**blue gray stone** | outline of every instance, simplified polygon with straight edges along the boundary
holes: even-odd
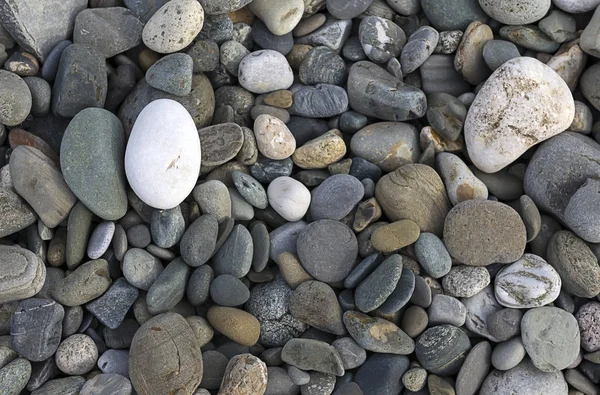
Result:
[[[106,292],[99,298],[86,305],[86,309],[92,313],[100,322],[110,328],[115,329],[121,324],[130,308],[138,297],[139,293],[137,288],[128,283],[126,279],[122,277],[116,280]]]
[[[340,220],[350,213],[362,199],[364,195],[364,188],[357,177],[345,174],[337,174],[328,178],[312,191],[312,196],[310,204],[310,213],[313,220],[327,219]]]
[[[174,53],[161,58],[150,67],[145,74],[145,78],[149,85],[154,88],[178,96],[186,96],[192,91],[193,58],[189,55],[184,53]]]
[[[293,103],[289,110],[290,114],[307,117],[320,118],[329,118],[340,114],[346,111],[348,107],[348,96],[345,90],[341,87],[335,85],[325,84],[318,84],[314,86],[298,86],[293,89]]]

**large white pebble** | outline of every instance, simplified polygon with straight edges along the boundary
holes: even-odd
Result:
[[[252,93],[261,94],[289,88],[292,84],[294,79],[292,70],[285,56],[278,52],[273,50],[258,50],[244,57],[240,63],[238,70],[238,78],[241,86]]]
[[[496,70],[481,88],[469,110],[464,127],[465,139],[469,156],[475,166],[484,172],[495,173],[510,164],[531,147],[567,129],[573,121],[575,110],[573,97],[566,83],[556,72],[542,62],[530,57],[520,57],[508,61]]]
[[[304,217],[310,205],[311,199],[310,191],[300,182],[290,177],[284,176],[277,178],[270,183],[267,190],[268,201],[275,211],[288,221],[293,222],[298,221]]]
[[[204,11],[198,0],[171,0],[161,7],[150,19],[146,24],[142,32],[142,39],[145,45],[152,50],[161,53],[171,53],[176,52],[188,46],[194,39],[202,29],[204,22]]]
[[[261,19],[272,33],[279,36],[284,35],[292,31],[300,21],[303,15],[307,1],[299,0],[253,0],[248,6],[251,12]]]
[[[175,101],[168,99],[160,99],[150,103],[140,113],[132,129],[126,149],[125,156],[125,169],[127,178],[134,192],[147,204],[158,209],[169,209],[178,205],[190,194],[196,183],[200,172],[201,156],[200,140],[193,119],[182,105]]]

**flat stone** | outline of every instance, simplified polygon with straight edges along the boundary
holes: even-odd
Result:
[[[492,286],[487,286],[483,290],[471,297],[461,299],[461,301],[467,309],[467,315],[465,323],[465,327],[471,331],[494,342],[500,341],[492,335],[489,328],[489,320],[492,315],[503,308],[497,301],[495,298],[493,288]]]
[[[427,273],[434,278],[440,278],[446,276],[451,269],[452,265],[451,258],[442,241],[438,237],[431,233],[421,233],[415,244],[415,253],[420,264]]]
[[[84,304],[102,295],[109,287],[112,282],[109,273],[108,261],[102,259],[90,261],[80,266],[67,276],[62,279],[52,293],[53,298],[57,301],[66,306],[76,306]]]
[[[318,372],[340,376],[344,374],[344,370],[341,358],[336,349],[323,341],[308,339],[291,339],[284,346],[282,352],[282,360],[287,363],[304,370],[313,370]]]
[[[2,84],[2,89],[0,89],[0,94],[2,94],[2,106],[7,109],[0,115],[0,122],[8,126],[15,126],[23,122],[29,114],[32,108],[32,96],[28,86],[23,79],[16,74],[5,70],[0,70],[0,81]]]
[[[465,395],[475,395],[486,378],[491,367],[491,360],[492,348],[489,342],[484,341],[475,345],[467,355],[460,370],[456,379],[455,388],[457,393]]]
[[[323,331],[337,335],[342,335],[346,333],[342,320],[342,310],[337,300],[336,294],[330,286],[324,283],[317,281],[306,281],[296,287],[291,296],[289,307],[290,312],[293,317],[313,327]]]
[[[234,276],[228,274],[224,274],[216,277],[211,284],[210,289],[211,298],[216,303],[222,306],[228,306],[230,307],[239,306],[245,303],[250,298],[250,292],[244,283]]]
[[[514,336],[517,336],[521,331],[521,322],[523,314],[521,311],[513,308],[506,308],[497,311],[489,315],[487,319],[487,326],[490,334],[499,341],[505,341]]]
[[[471,86],[454,67],[454,56],[447,54],[433,54],[423,63],[419,69],[422,81],[422,89],[427,94],[441,92],[453,95],[457,97],[464,93],[471,92]],[[473,2],[471,0],[466,1]]]
[[[313,190],[310,208],[310,213],[313,220],[327,219],[340,220],[350,213],[363,197],[364,189],[358,179],[352,176],[343,174],[331,176]]]
[[[484,22],[487,18],[487,16],[480,6],[478,1],[474,0],[453,0],[442,5],[432,0],[426,0],[421,3],[423,11],[432,24],[438,31],[455,30],[465,30],[470,23],[475,20]]]
[[[490,40],[483,46],[483,56],[486,63],[489,68],[494,71],[507,61],[521,56],[516,45],[508,41],[500,40]]]
[[[206,214],[201,216],[192,223],[185,232],[181,239],[180,248],[182,257],[187,264],[194,267],[200,266],[207,262],[209,258],[213,255],[218,232],[218,224],[217,219],[214,215]]]
[[[399,379],[409,367],[409,359],[405,356],[386,354],[373,354],[367,360],[358,370],[354,379],[364,394],[375,394],[390,395],[399,393],[402,389],[402,384]]]
[[[371,317],[365,314],[355,311],[348,311],[344,313],[344,323],[349,333],[356,342],[366,350],[378,353],[383,353],[405,355],[411,354],[415,348],[415,343],[407,334],[391,322],[381,318]]]
[[[402,274],[402,259],[399,255],[393,254],[385,260],[364,280],[357,286],[354,296],[355,302],[358,309],[366,313],[375,310],[383,304],[393,292]]]
[[[31,297],[39,292],[44,284],[46,273],[46,268],[41,260],[32,251],[15,246],[2,245],[0,248],[0,265],[2,276],[0,276],[0,303],[4,303],[12,301],[17,301]]]
[[[191,273],[191,268],[181,258],[177,258],[169,263],[165,268],[158,276],[149,289],[146,298],[148,311],[154,315],[164,313],[174,308],[181,300],[185,294],[186,289],[186,285]]]
[[[406,44],[402,49],[400,60],[403,76],[411,73],[418,69],[433,52],[438,43],[439,37],[439,33],[433,28],[429,26],[423,26],[413,33],[409,38]]]
[[[138,289],[131,285],[123,278],[118,278],[111,286],[101,297],[86,305],[86,309],[92,313],[101,323],[112,329],[117,328],[122,322],[126,314],[137,298],[139,293]]]
[[[154,210],[152,214],[151,227],[152,240],[158,247],[165,248],[169,248],[177,244],[184,234],[185,228],[185,221],[179,205],[169,210]]]
[[[174,313],[166,313],[155,317],[146,322],[137,332],[133,340],[130,351],[130,378],[135,390],[139,392],[159,391],[164,392],[184,390],[186,388],[196,388],[201,382],[203,368],[200,347],[192,329],[181,315]],[[164,375],[168,372],[179,371],[181,365],[187,367],[176,375]],[[159,331],[151,329],[158,327]]]
[[[471,346],[470,342],[466,334],[458,328],[454,326],[445,324],[427,329],[417,340],[415,350],[417,358],[424,368],[435,374],[444,375],[454,374],[458,372]]]
[[[50,395],[54,394],[59,393],[67,395],[77,395],[86,382],[85,378],[80,376],[72,376],[64,378],[54,379],[47,382],[36,390],[31,393],[37,395]]]
[[[130,381],[126,378],[117,374],[100,374],[87,381],[81,389],[81,395],[101,395],[110,393],[116,395],[128,395],[132,393],[132,386]]]
[[[193,60],[190,55],[182,53],[174,53],[161,58],[148,69],[145,76],[147,82],[152,87],[177,96],[186,96],[191,92],[192,86]]]
[[[302,85],[297,86],[293,91],[293,103],[289,110],[290,114],[299,116],[315,118],[329,118],[340,114],[346,111],[348,107],[348,94],[343,88],[335,85],[325,84],[321,83],[314,86]]]
[[[30,206],[16,193],[11,188],[5,187],[0,187],[0,237],[4,237],[22,230],[35,223],[37,216]]]
[[[432,326],[447,324],[453,325],[459,327],[464,325],[466,318],[466,309],[462,303],[457,299],[451,296],[439,294],[433,296],[431,304],[428,308],[429,325]]]
[[[258,320],[252,315],[242,310],[231,307],[213,306],[208,311],[207,318],[212,327],[227,337],[242,345],[249,346],[255,345],[259,338],[260,332],[260,325]]]
[[[204,265],[195,269],[192,273],[188,282],[186,293],[187,299],[192,305],[196,306],[204,303],[209,298],[210,285],[214,278],[214,272],[209,265]]]
[[[224,243],[214,256],[213,267],[217,275],[222,274],[230,274],[240,278],[246,275],[250,269],[252,263],[253,247],[252,239],[249,231],[242,225],[236,225]]]
[[[198,129],[202,150],[202,165],[207,166],[216,166],[224,164],[236,156],[243,144],[243,132],[240,126],[233,123],[226,123]]]
[[[22,390],[26,387],[28,381],[31,375],[31,365],[29,361],[23,358],[18,358],[3,367],[0,371],[0,386],[6,394],[13,395],[20,394]]]

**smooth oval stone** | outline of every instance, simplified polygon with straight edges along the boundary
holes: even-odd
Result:
[[[314,86],[300,85],[293,90],[293,103],[289,110],[290,114],[299,116],[315,118],[329,118],[340,114],[346,111],[348,107],[348,94],[343,88],[335,85],[325,84],[318,84]]]
[[[196,186],[193,190],[193,198],[198,204],[202,212],[206,214],[210,214],[216,217],[218,221],[223,221],[224,218],[231,217],[231,200],[229,192],[226,185],[222,182],[218,180],[210,180]]]
[[[83,203],[77,202],[73,207],[69,215],[67,229],[66,251],[65,251],[67,266],[69,268],[74,268],[78,266],[85,256],[89,238],[92,231],[92,222],[93,214],[87,209]]]
[[[343,280],[351,270],[358,254],[358,245],[356,237],[349,227],[339,222],[327,219],[323,219],[309,224],[302,232],[298,238],[297,245],[298,255],[303,266],[315,279],[325,282],[333,282]],[[341,252],[338,246],[345,246]]]
[[[353,154],[369,161],[375,164],[385,171],[390,172],[395,170],[405,164],[417,162],[421,152],[419,145],[419,132],[416,127],[405,123],[393,122],[379,122],[367,126],[361,129],[352,136],[350,147]]]
[[[87,381],[81,389],[80,395],[102,395],[108,393],[116,395],[130,395],[132,391],[132,386],[130,381],[126,378],[117,374],[100,374]]]
[[[565,209],[564,214],[564,222],[569,228],[586,241],[596,243],[600,242],[600,234],[595,216],[595,211],[593,208],[599,197],[597,197],[600,185],[597,180],[592,179],[588,179],[571,197],[568,204]]]
[[[35,298],[29,298],[20,302],[14,314],[11,318],[11,347],[23,357],[31,361],[42,361],[50,357],[55,353],[59,346],[62,332],[62,322],[64,315],[64,308],[59,304],[49,299]]]
[[[23,122],[29,114],[32,108],[32,97],[31,92],[23,79],[16,74],[5,70],[0,70],[0,86],[1,84],[0,94],[2,98],[2,104],[3,110],[0,116],[0,123],[9,126],[16,126]]]
[[[296,148],[296,142],[294,137],[287,127],[284,122],[273,116],[266,114],[261,114],[256,119],[254,123],[254,131],[258,150],[266,157],[273,160],[282,160],[291,156]]]
[[[218,228],[217,218],[213,215],[209,214],[205,214],[197,218],[188,228],[181,239],[180,247],[181,255],[185,262],[189,265],[195,267],[203,265],[213,254],[217,240]]]
[[[599,335],[597,327],[595,323],[600,311],[600,304],[596,302],[588,302],[579,308],[575,316],[577,320],[580,331],[582,347],[586,352],[594,352],[600,349]]]
[[[212,306],[208,311],[207,318],[211,325],[218,331],[229,338],[242,345],[249,346],[256,344],[260,334],[260,325],[257,319],[252,315],[242,310],[230,307],[216,306]]]
[[[347,333],[342,322],[342,310],[338,302],[334,290],[328,285],[318,281],[306,281],[298,286],[293,292],[291,296],[289,308],[293,317],[313,327],[326,332],[341,335]]]
[[[237,393],[244,394],[264,394],[267,386],[267,376],[268,372],[266,364],[257,357],[247,353],[233,356],[226,367],[221,385],[220,392],[224,395],[232,395]]]
[[[450,271],[442,280],[442,285],[445,293],[451,296],[468,298],[477,294],[490,284],[490,273],[483,267],[455,266]]]
[[[580,340],[579,328],[573,315],[561,309],[554,307],[538,307],[525,313],[521,322],[522,338],[523,344],[534,365],[542,371],[547,372],[559,371],[570,365],[578,357]]]
[[[11,188],[7,187],[0,187],[0,237],[4,237],[22,230],[35,223],[37,216],[30,206]]]
[[[191,269],[181,258],[177,258],[167,265],[164,269],[158,276],[149,289],[146,298],[148,311],[154,315],[166,312],[174,308],[181,300],[185,293],[185,287],[189,278],[191,273]]]
[[[60,171],[49,158],[36,148],[25,146],[18,146],[13,151],[10,157],[10,172],[13,184],[14,190],[29,203],[47,227],[54,228],[67,217],[76,200],[65,181]]]
[[[233,123],[225,123],[206,127],[198,130],[198,134],[200,138],[200,144],[202,148],[202,166],[216,166],[224,164],[236,156],[242,147],[243,141],[243,132],[240,126]]]
[[[191,55],[180,53],[174,53],[161,58],[148,69],[145,76],[147,82],[152,87],[177,96],[185,96],[191,92],[192,86],[193,61]]]
[[[46,268],[41,260],[32,251],[15,246],[1,245],[0,250],[0,273],[0,303],[25,299],[35,295],[42,289],[46,276]]]
[[[177,102],[166,99],[159,99],[147,105],[139,115],[129,137],[125,154],[125,171],[130,184],[135,193],[147,204],[157,209],[170,209],[180,204],[191,192],[194,187],[200,171],[200,143],[194,122],[185,108]],[[167,130],[178,131],[170,136]]]
[[[79,13],[75,19],[73,30],[73,43],[85,45],[95,49],[107,58],[111,58],[136,46],[141,43],[143,24],[131,11],[123,7],[109,7],[105,8],[100,8],[86,9]]]
[[[142,38],[145,45],[152,50],[161,53],[169,53],[176,52],[188,46],[202,29],[204,22],[204,11],[199,2],[188,0],[177,0],[174,2],[169,2],[163,6],[148,20],[143,29],[142,34]]]
[[[129,377],[128,369],[129,361],[129,354],[127,350],[121,350],[109,349],[102,354],[98,360],[98,366],[103,373],[115,374],[119,374],[125,377]]]
[[[522,344],[520,337],[515,337],[507,341],[501,343],[497,345],[492,354],[492,364],[496,369],[504,371],[508,370],[518,365],[526,355],[526,352]]]
[[[359,61],[350,68],[348,80],[348,95],[350,107],[354,110],[365,115],[388,121],[404,121],[422,117],[426,112],[427,107],[425,94],[420,90],[405,84],[375,64],[367,61]]]
[[[291,175],[293,166],[294,164],[291,158],[289,158],[282,160],[271,160],[261,155],[254,164],[250,166],[250,172],[252,176],[262,183],[266,183],[268,184],[275,180],[276,178],[286,176],[286,177]]]
[[[415,348],[416,357],[423,367],[434,374],[445,375],[455,374],[460,368],[471,346],[469,339],[465,333],[455,326],[445,324],[430,328],[423,333],[417,340]]]
[[[312,370],[328,374],[333,374],[341,377],[344,373],[343,363],[340,356],[336,349],[323,341],[308,339],[299,339],[290,339],[282,349],[281,357],[284,362],[303,370]]]
[[[55,357],[57,366],[61,372],[70,375],[82,375],[91,371],[94,367],[98,358],[98,349],[91,337],[81,334],[75,334],[63,340],[58,349]]]
[[[451,258],[444,244],[438,237],[431,233],[421,233],[415,244],[415,253],[419,263],[428,274],[434,278],[440,278],[448,274],[452,266]]]
[[[441,92],[453,95],[458,97],[463,94],[471,91],[471,86],[454,67],[454,56],[443,54],[433,54],[423,63],[419,69],[422,81],[422,89],[426,94]]]
[[[488,317],[487,321],[489,332],[491,335],[499,341],[505,341],[520,334],[521,330],[520,326],[523,314],[520,310],[509,308],[496,311]]]
[[[163,266],[159,259],[143,249],[135,248],[130,248],[125,254],[122,263],[122,270],[125,277],[131,284],[140,289],[144,290],[148,290],[163,270]]]
[[[367,356],[366,351],[355,342],[352,338],[348,337],[344,337],[336,340],[331,345],[336,348],[342,360],[345,370],[353,369],[362,365],[365,361]]]
[[[27,359],[21,358],[17,358],[0,369],[0,388],[8,395],[18,395],[26,386],[31,375],[32,369],[31,363]]]
[[[470,23],[475,20],[484,22],[487,18],[487,16],[480,6],[477,0],[454,0],[440,4],[434,0],[423,0],[421,3],[423,10],[428,19],[438,31],[455,30],[465,30]]]
[[[270,31],[276,35],[283,35],[292,31],[296,26],[300,20],[305,10],[305,3],[301,0],[293,0],[284,4],[268,0],[253,1],[249,5],[249,10],[264,22]]]
[[[310,191],[300,182],[290,177],[284,176],[277,178],[270,183],[267,190],[267,194],[269,203],[277,213],[287,220],[293,222],[301,220],[309,209],[311,198]]]
[[[400,55],[402,48],[406,42],[406,36],[403,30],[397,25],[388,19],[370,15],[362,20],[359,27],[359,38],[363,49],[366,55],[375,63],[384,63]]]
[[[475,395],[486,378],[491,367],[491,360],[492,348],[489,342],[484,341],[475,345],[466,357],[456,379],[455,389],[457,393],[465,395]]]
[[[324,134],[307,142],[302,146],[296,149],[292,157],[294,164],[303,169],[323,169],[337,162],[345,156],[347,149],[341,134],[338,129],[333,129]]]
[[[485,380],[480,390],[480,395],[507,395],[516,391],[526,391],[527,393],[538,394],[552,393],[558,395],[567,395],[568,391],[568,386],[561,372],[545,372],[538,370],[527,357],[517,366],[507,371],[501,371],[495,370],[491,372]]]
[[[500,29],[500,37],[508,40],[526,49],[544,53],[554,53],[559,48],[559,44],[555,42],[549,37],[538,27],[534,25],[527,25],[523,26],[505,26]]]
[[[293,80],[293,73],[285,57],[279,52],[267,49],[256,51],[248,55],[240,62],[239,67],[238,76],[241,86],[251,92],[261,94],[289,88],[292,84]]]
[[[32,394],[37,395],[50,395],[60,393],[60,394],[73,395],[79,394],[80,390],[84,385],[86,381],[85,377],[77,376],[70,376],[70,377],[55,379],[47,381],[46,383],[34,391],[33,390]]]
[[[236,189],[229,188],[230,198],[231,196],[232,218],[235,220],[249,220],[253,218],[255,214],[254,209],[240,194]]]
[[[166,210],[154,210],[152,214],[151,223],[151,232],[153,241],[158,247],[165,248],[169,248],[177,244],[183,235],[185,230],[185,223],[180,206],[177,206],[172,209]]]
[[[398,312],[410,301],[415,304],[428,305],[431,303],[431,295],[429,294],[427,303],[421,303],[413,300],[413,296],[416,295],[418,290],[417,285],[417,280],[419,277],[414,275],[412,271],[407,267],[402,268],[402,274],[393,291],[385,301],[378,309],[377,311],[383,314],[394,314]]]
[[[376,309],[381,306],[392,293],[401,277],[402,273],[402,259],[400,255],[394,254],[386,259],[370,274],[358,285],[355,291],[354,296],[356,307],[361,311],[367,313]]]
[[[444,242],[451,256],[460,262],[472,266],[485,266],[495,263],[512,263],[521,257],[524,251],[526,242],[526,232],[524,224],[516,211],[502,203],[483,200],[471,200],[460,203],[449,212],[444,225]],[[493,239],[499,243],[492,243]]]
[[[63,52],[52,91],[52,109],[54,114],[69,118],[74,116],[83,109],[91,107],[103,108],[108,90],[108,83],[104,55],[84,45],[74,44],[66,48]]]
[[[479,3],[485,13],[486,13],[492,18],[503,24],[512,25],[519,25],[530,24],[536,22],[544,17],[548,11],[551,5],[551,1],[547,0],[529,0],[524,2],[516,0],[510,0],[500,3],[489,0],[479,0]]]
[[[203,368],[200,346],[190,326],[181,315],[174,313],[165,313],[150,319],[135,334],[131,347],[129,357],[129,373],[131,381],[136,391],[140,393],[162,392],[167,393],[171,392],[186,391],[190,388],[195,388],[201,383]],[[174,375],[170,372],[180,372]]]
[[[362,185],[358,179],[352,176],[343,174],[339,174],[330,177],[313,190],[310,208],[310,213],[313,220],[327,219],[340,220],[350,213],[363,197],[364,189]]]
[[[562,282],[560,277],[556,270],[541,258],[532,254],[524,254],[524,256],[516,262],[504,268],[496,275],[495,282],[495,294],[496,298],[500,304],[507,307],[520,308],[528,308],[544,306],[552,302],[558,298]]]
[[[600,291],[600,268],[596,257],[586,243],[571,232],[564,230],[555,233],[548,242],[547,255],[547,261],[558,273],[562,280],[562,285],[564,290],[576,296],[588,298],[595,297]]]
[[[378,353],[383,353],[405,355],[411,354],[415,348],[414,341],[403,331],[391,322],[381,318],[373,317],[367,315],[356,311],[346,311],[343,317],[346,328],[353,339],[362,347],[366,350]]]
[[[433,52],[438,43],[439,38],[439,34],[433,27],[425,26],[420,28],[411,35],[402,50],[400,60],[403,74],[406,75],[411,73],[418,69]]]
[[[421,232],[429,232],[441,236],[444,219],[450,209],[450,204],[442,181],[433,168],[422,164],[407,164],[382,177],[376,185],[375,195],[384,212],[390,220],[409,219],[418,224]]]
[[[116,220],[125,215],[127,208],[126,186],[123,160],[125,149],[124,133],[121,123],[115,115],[103,109],[89,108],[78,113],[71,121],[65,132],[62,142],[60,156],[62,173],[69,188],[93,213],[106,220]]]
[[[249,231],[242,225],[236,225],[233,229],[225,242],[216,253],[213,259],[213,267],[217,275],[224,274],[229,274],[239,278],[244,277],[251,268],[253,251],[253,242]]]
[[[192,273],[188,282],[186,293],[187,298],[190,303],[195,306],[202,304],[208,299],[210,290],[210,285],[214,278],[214,272],[209,265],[204,265],[195,269]]]
[[[414,243],[419,238],[419,226],[414,222],[410,220],[401,220],[383,226],[372,233],[371,238],[371,245],[377,250],[383,253],[388,253],[397,251]]]
[[[483,57],[488,67],[493,71],[499,68],[501,65],[510,60],[521,56],[516,45],[509,41],[499,40],[490,40],[483,46]]]
[[[250,298],[250,292],[244,283],[234,276],[228,274],[224,274],[216,277],[211,284],[210,289],[210,294],[213,301],[219,305],[232,307],[244,304]]]
[[[268,198],[263,186],[255,179],[249,175],[235,170],[232,174],[234,184],[238,192],[243,196],[245,200],[253,206],[260,209],[265,209],[268,205]]]
[[[86,303],[102,295],[109,287],[112,282],[109,273],[109,269],[108,262],[104,258],[87,262],[80,266],[67,276],[60,280],[57,286],[52,293],[53,298],[65,306],[78,306]]]
[[[547,66],[533,58],[523,57],[510,60],[497,69],[483,86],[469,110],[465,123],[465,139],[470,158],[479,169],[488,173],[495,173],[514,161],[532,146],[553,136],[567,129],[573,120],[575,110],[571,92],[563,79]],[[522,114],[533,114],[522,124]]]
[[[368,394],[379,394],[386,395],[397,394],[402,388],[402,384],[399,378],[409,369],[410,360],[405,356],[386,354],[372,354],[358,370],[354,378],[354,382],[358,385],[359,389],[355,392],[341,392],[341,387],[338,391],[342,394],[347,394],[352,395],[361,393]]]

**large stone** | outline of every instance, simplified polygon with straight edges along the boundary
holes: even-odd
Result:
[[[102,295],[109,287],[112,282],[109,272],[109,266],[107,261],[103,259],[99,259],[85,263],[59,281],[51,296],[57,301],[65,306],[80,306]]]
[[[63,138],[61,146],[61,169],[66,182],[75,195],[95,214],[106,220],[116,220],[125,215],[128,206],[124,168],[125,137],[121,123],[115,115],[103,109],[89,108],[80,112],[71,120]]]
[[[563,79],[549,67],[534,58],[523,57],[510,60],[498,68],[486,82],[469,109],[465,123],[465,140],[470,158],[479,169],[488,173],[497,172],[514,161],[531,147],[567,129],[572,123],[575,111],[573,98],[569,88]]]
[[[22,48],[35,55],[44,62],[57,43],[70,37],[72,33],[76,15],[87,7],[87,0],[52,0],[34,4],[26,0],[2,0],[0,4],[0,23],[18,43]]]
[[[281,357],[284,362],[303,370],[312,370],[328,374],[333,374],[341,377],[344,373],[343,363],[337,350],[332,346],[322,341],[310,339],[304,339],[299,338],[289,340],[282,349]]]
[[[342,320],[342,311],[334,291],[330,286],[322,282],[309,280],[302,283],[293,291],[290,301],[289,308],[293,317],[317,329],[337,335],[342,335],[346,333]]]
[[[545,372],[541,371],[534,366],[530,359],[526,358],[519,364],[510,370],[504,371],[495,370],[490,373],[484,381],[479,393],[481,395],[512,395],[516,393],[524,393],[532,395],[543,395],[547,394],[560,395],[567,395],[569,391],[567,383],[564,379],[562,372]]]
[[[197,339],[189,324],[181,315],[174,313],[165,313],[152,318],[142,325],[134,336],[129,354],[129,376],[136,391],[141,394],[148,393],[171,393],[175,394],[192,393],[200,384],[203,374],[203,367],[200,347]]]

